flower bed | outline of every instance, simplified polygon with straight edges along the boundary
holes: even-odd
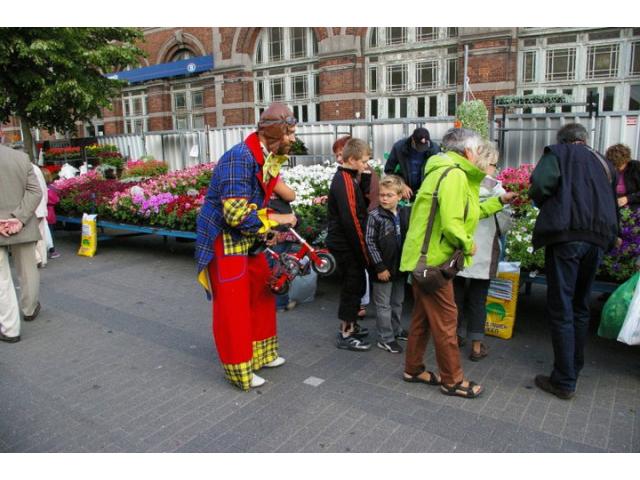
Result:
[[[166,174],[168,171],[168,167],[165,162],[158,160],[136,160],[136,161],[127,161],[122,177],[124,178],[139,177],[151,177]]]
[[[97,212],[101,218],[125,223],[155,225],[180,230],[195,231],[195,220],[203,202],[207,187],[210,181],[213,164],[207,164],[141,181],[124,181],[105,179],[97,172],[93,171],[81,176],[55,182],[54,186],[60,191],[60,203],[56,206],[58,213],[69,216],[79,216],[86,212]]]

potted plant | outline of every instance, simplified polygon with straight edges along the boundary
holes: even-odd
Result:
[[[467,101],[458,106],[456,113],[456,125],[461,125],[462,128],[473,130],[479,133],[483,139],[488,139],[489,134],[488,129],[488,112],[483,100],[473,100],[471,101]]]

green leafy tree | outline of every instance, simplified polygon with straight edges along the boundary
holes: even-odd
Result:
[[[54,28],[0,28],[0,122],[6,122],[12,115],[20,119],[26,152],[33,156],[33,141],[30,128],[40,128],[67,132],[73,130],[77,121],[88,121],[93,117],[101,115],[101,109],[110,107],[112,98],[116,97],[125,82],[108,79],[105,74],[139,64],[139,59],[146,54],[135,44],[143,39],[142,30],[131,28],[83,28],[58,27]]]

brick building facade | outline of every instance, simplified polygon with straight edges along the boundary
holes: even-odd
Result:
[[[184,130],[255,123],[260,111],[273,101],[283,101],[292,107],[297,118],[304,122],[343,120],[358,118],[409,118],[453,116],[462,98],[465,45],[468,49],[468,78],[472,94],[489,105],[494,95],[534,93],[568,93],[577,102],[585,101],[590,90],[600,93],[602,111],[640,110],[640,28],[518,28],[394,27],[196,28],[144,28],[145,41],[141,46],[148,54],[141,67],[159,66],[187,59],[213,57],[213,68],[194,74],[161,77],[141,82],[131,82],[114,101],[112,110],[105,110],[102,118],[78,127],[77,136],[105,135],[151,131]],[[18,126],[14,123],[3,126],[4,132],[19,132]]]

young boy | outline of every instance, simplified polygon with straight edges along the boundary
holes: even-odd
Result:
[[[409,208],[398,206],[406,185],[398,175],[387,175],[379,183],[379,206],[369,213],[366,230],[366,242],[371,260],[373,287],[373,298],[376,308],[376,324],[378,336],[377,347],[391,353],[401,353],[404,349],[398,344],[397,339],[407,340],[407,333],[400,327],[406,277],[399,269],[402,246],[408,228]]]
[[[371,344],[363,340],[369,331],[358,326],[357,321],[361,298],[366,289],[365,269],[369,263],[364,234],[366,227],[368,201],[365,195],[369,187],[371,175],[366,173],[370,152],[369,146],[360,139],[352,138],[345,145],[342,153],[343,163],[339,166],[331,184],[328,199],[328,232],[326,242],[329,249],[335,258],[343,278],[341,290],[338,317],[341,322],[336,344],[337,348],[355,351],[366,351],[371,348]]]

